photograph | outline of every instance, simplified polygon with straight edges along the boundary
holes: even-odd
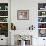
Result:
[[[17,13],[17,20],[29,20],[29,10],[18,10]]]
[[[0,0],[0,46],[46,46],[46,0]]]

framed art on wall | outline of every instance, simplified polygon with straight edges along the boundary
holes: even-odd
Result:
[[[29,20],[29,10],[18,10],[17,13],[17,20]]]

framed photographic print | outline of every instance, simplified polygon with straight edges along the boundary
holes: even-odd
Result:
[[[29,20],[29,10],[18,10],[17,13],[17,20]]]

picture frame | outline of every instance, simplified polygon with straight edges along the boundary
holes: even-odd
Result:
[[[17,20],[29,20],[29,10],[17,10]]]

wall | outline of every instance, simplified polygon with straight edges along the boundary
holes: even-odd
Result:
[[[15,26],[16,24],[16,29],[19,30],[27,30],[29,27],[30,26],[33,24],[33,26],[34,24],[36,28],[37,23],[36,25],[37,21],[37,2],[36,1],[26,0],[18,0],[20,1],[16,0],[12,0],[11,3],[11,17],[12,15],[11,19],[12,21],[10,22],[14,22]],[[29,10],[29,20],[17,20],[17,10]],[[36,19],[35,20],[35,18],[36,18]]]
[[[38,38],[38,37],[35,37],[35,36],[38,36],[38,30],[37,30],[37,27],[38,27],[38,18],[37,17],[38,17],[38,3],[45,3],[46,2],[46,0],[11,0],[11,22],[14,23],[14,25],[16,25],[16,28],[17,30],[23,30],[24,31],[24,30],[28,30],[29,26],[31,26],[33,24],[35,26],[35,32],[36,32],[36,34],[33,33],[34,34],[34,38],[32,40],[33,40],[32,42],[33,42],[33,46],[40,46],[39,44],[42,44],[42,46],[44,46],[44,44],[43,44],[43,38]],[[23,10],[24,8],[26,10],[28,9],[29,10],[29,20],[17,20],[17,10]],[[40,43],[38,44],[38,43]],[[18,32],[19,32],[19,31]]]
[[[36,30],[38,26],[38,24],[37,26],[38,20],[37,16],[38,14],[38,3],[43,2],[45,3],[46,0],[38,0],[40,1],[36,0],[18,0],[20,1],[16,0],[11,0],[11,22],[15,24],[13,25],[16,25],[16,29],[19,30],[26,30],[30,28],[28,27],[32,25],[32,23],[35,27]],[[29,10],[29,20],[17,20],[17,10]]]

